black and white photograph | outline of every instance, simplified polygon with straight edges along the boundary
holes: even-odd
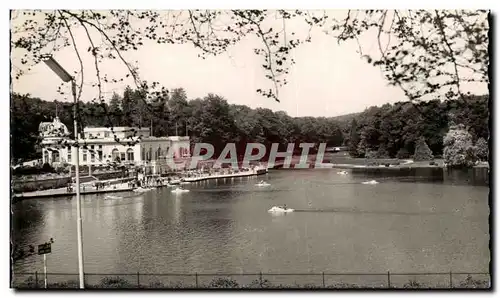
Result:
[[[401,291],[444,290],[491,291],[493,287],[493,200],[492,186],[493,124],[492,49],[495,13],[488,9],[339,9],[243,8],[176,8],[59,9],[70,4],[60,3],[50,9],[9,9],[9,88],[9,128],[9,145],[3,154],[10,164],[9,181],[9,224],[9,286],[12,292],[63,290],[198,290],[269,291],[328,290]]]

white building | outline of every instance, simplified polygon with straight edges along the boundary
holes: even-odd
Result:
[[[145,166],[151,166],[157,163],[156,161],[165,160],[168,150],[173,150],[174,159],[190,157],[190,144],[189,137],[185,136],[155,137],[150,135],[150,128],[120,127],[107,128],[103,127],[85,127],[83,134],[78,141],[80,145],[79,156],[80,165],[95,166],[114,164]],[[55,166],[60,166],[68,164],[74,164],[74,155],[77,149],[71,146],[71,141],[67,127],[56,117],[52,122],[44,122],[40,124],[39,129],[43,153],[42,162]],[[165,162],[158,162],[159,165]]]

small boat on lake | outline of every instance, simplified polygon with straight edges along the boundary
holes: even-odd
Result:
[[[175,193],[185,193],[190,191],[191,190],[180,188],[182,187],[179,187],[174,189],[170,192]]]
[[[145,188],[139,187],[137,188],[132,191],[137,192],[141,193],[150,191],[154,189],[155,188]]]
[[[262,180],[263,181],[260,181],[259,183],[255,184],[260,187],[270,186],[270,184]]]
[[[369,180],[371,181],[362,182],[362,184],[369,185],[373,185],[378,184],[380,183],[375,180]]]
[[[295,211],[293,210],[295,209],[288,208],[285,206],[273,206],[272,208],[267,211],[270,213],[287,213]]]
[[[110,195],[106,195],[105,199],[108,200],[114,200],[121,199],[124,197]]]

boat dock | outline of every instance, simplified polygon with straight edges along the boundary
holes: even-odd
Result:
[[[230,174],[224,174],[208,175],[204,175],[196,177],[190,177],[182,178],[181,181],[188,182],[195,182],[212,179],[218,179],[233,178],[244,177],[262,175],[267,173],[268,172],[267,168],[262,170],[255,170],[249,171]]]
[[[77,195],[75,191],[68,192],[67,188],[59,188],[55,189],[50,189],[46,190],[29,192],[18,194],[13,194],[13,202],[20,201],[26,199],[40,198],[57,197],[69,197]],[[107,187],[98,190],[89,187],[88,190],[84,190],[81,186],[80,195],[87,195],[105,193],[122,192],[133,191],[134,188],[129,187],[127,183]]]
[[[258,169],[249,171],[230,174],[223,174],[205,175],[194,177],[186,177],[179,180],[174,180],[169,184],[175,185],[184,182],[195,182],[214,179],[222,179],[253,176],[262,175],[268,173],[267,169]],[[75,191],[68,192],[67,188],[59,188],[57,189],[52,189],[22,193],[13,195],[13,202],[20,201],[26,199],[58,197],[71,197],[76,195]],[[134,188],[129,187],[128,183],[123,183],[121,184],[117,184],[105,187],[102,189],[97,190],[94,188],[90,188],[87,190],[81,187],[80,195],[88,195],[106,193],[112,193],[133,191]],[[153,186],[156,187],[165,187],[169,185],[167,184]],[[99,181],[103,183],[107,181]]]

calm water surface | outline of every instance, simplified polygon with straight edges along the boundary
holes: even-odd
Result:
[[[173,194],[169,188],[162,188],[144,194],[124,193],[113,195],[130,197],[111,200],[104,195],[84,196],[82,205],[84,242],[85,273],[132,273],[138,271],[152,273],[228,273],[259,272],[281,273],[310,272],[440,272],[456,271],[465,272],[487,272],[490,260],[488,218],[489,187],[435,183],[402,182],[394,178],[376,178],[382,183],[375,185],[362,185],[368,178],[361,175],[338,175],[336,170],[283,170],[270,172],[266,177],[240,178],[202,182],[186,185],[191,191],[183,194]],[[55,241],[48,262],[48,272],[77,273],[76,210],[75,199],[55,198],[23,201],[13,206],[13,238],[16,243],[22,245],[43,243],[52,237]],[[43,272],[42,257],[34,257],[15,264],[14,271]],[[270,207],[284,203],[298,211],[284,215],[274,215],[267,212]],[[258,188],[255,184],[262,179],[268,180],[272,186]]]

